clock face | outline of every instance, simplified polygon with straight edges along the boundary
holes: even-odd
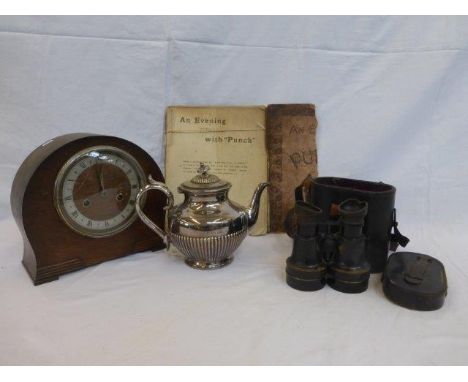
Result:
[[[60,216],[70,228],[83,235],[93,237],[101,237],[113,235],[128,227],[137,217],[135,207],[136,195],[145,182],[144,173],[137,161],[129,154],[119,149],[108,146],[95,146],[77,153],[67,161],[58,174],[55,185],[55,205]]]

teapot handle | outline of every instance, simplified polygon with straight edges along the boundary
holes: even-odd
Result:
[[[143,195],[147,192],[151,190],[158,190],[164,193],[167,197],[167,205],[163,209],[168,210],[172,208],[174,203],[174,198],[172,193],[167,187],[164,183],[156,181],[149,175],[148,179],[149,183],[141,189],[137,195],[135,208],[137,213],[141,219],[144,223],[161,237],[168,246],[169,242],[168,234],[162,229],[155,224],[142,210],[141,203]],[[166,213],[166,220],[167,218],[167,211]]]

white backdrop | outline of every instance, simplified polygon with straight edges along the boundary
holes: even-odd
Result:
[[[468,364],[468,256],[466,249],[468,170],[468,17],[0,17],[0,284],[0,364]],[[27,154],[44,141],[60,134],[81,131],[116,135],[133,141],[149,151],[163,167],[162,138],[165,106],[180,104],[255,104],[313,102],[317,104],[319,174],[382,181],[396,185],[399,228],[412,239],[407,249],[430,254],[445,262],[450,291],[443,309],[429,313],[410,311],[391,304],[382,294],[379,276],[373,276],[367,293],[346,296],[328,288],[316,293],[297,292],[284,283],[284,262],[292,247],[285,234],[246,239],[231,266],[214,272],[199,272],[186,267],[180,259],[161,252],[138,254],[61,277],[58,281],[34,288],[20,263],[23,245],[9,208],[9,190],[16,170]]]

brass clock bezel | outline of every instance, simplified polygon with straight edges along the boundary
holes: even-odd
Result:
[[[107,145],[101,145],[97,146],[91,146],[85,149],[79,151],[72,155],[63,165],[59,171],[55,180],[54,187],[54,205],[57,212],[63,222],[71,229],[82,236],[93,238],[101,238],[113,236],[123,231],[133,224],[138,217],[135,207],[130,217],[123,224],[111,229],[99,232],[90,230],[73,223],[62,209],[60,202],[61,202],[61,193],[64,182],[64,176],[71,167],[86,155],[93,151],[107,151],[115,154],[123,159],[131,165],[135,170],[139,178],[139,184],[140,188],[145,184],[146,178],[145,174],[141,166],[133,156],[127,152],[119,148]],[[142,202],[144,206],[146,198]]]

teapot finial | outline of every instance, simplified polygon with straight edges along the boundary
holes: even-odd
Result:
[[[197,184],[204,184],[206,185],[215,183],[220,181],[220,180],[217,176],[213,174],[209,174],[210,167],[206,164],[204,162],[200,162],[200,163],[199,167],[197,171],[198,175],[191,179],[191,182]]]
[[[203,175],[205,176],[208,172],[210,169],[210,167],[206,164],[204,162],[200,162],[200,165],[197,171],[198,174]]]

